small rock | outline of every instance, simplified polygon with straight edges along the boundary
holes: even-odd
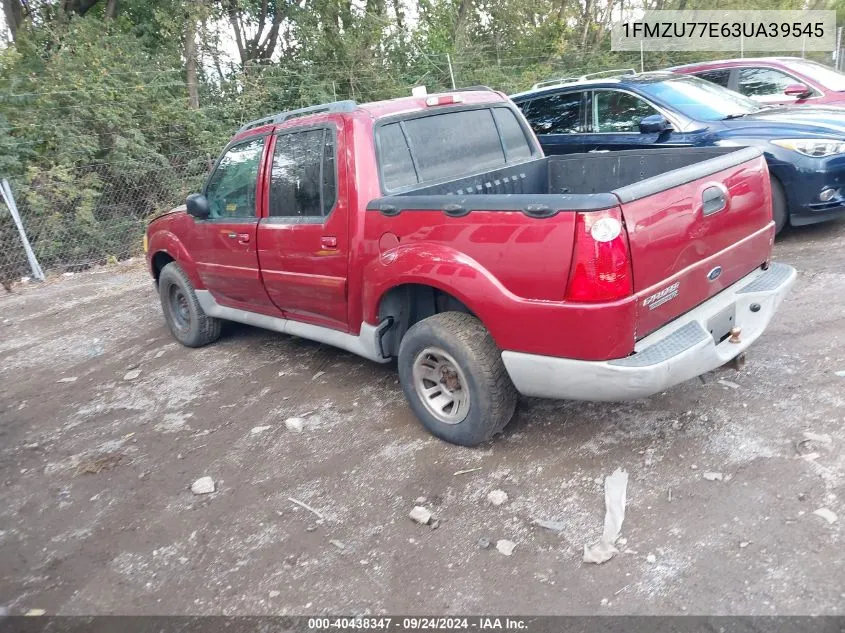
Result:
[[[423,525],[427,525],[431,522],[432,516],[431,512],[423,506],[415,506],[409,514],[410,519],[415,522]]]
[[[141,369],[135,369],[130,371],[129,371],[123,376],[123,380],[128,381],[134,380],[138,378],[141,373]]]
[[[32,608],[34,609],[30,609],[23,615],[28,616],[41,616],[45,615],[46,611],[44,609]]]
[[[487,538],[483,537],[478,539],[477,544],[479,548],[484,549],[489,549],[491,545],[491,541]]]
[[[506,556],[511,556],[516,546],[515,542],[505,539],[501,539],[496,542],[496,549],[502,554]]]
[[[656,557],[653,553],[649,553],[646,557],[646,561],[651,564],[657,563],[656,562]]]
[[[66,377],[62,378],[57,381],[59,383],[72,383],[76,381],[77,381],[78,377],[74,376],[72,377]]]
[[[304,418],[298,417],[293,417],[285,419],[285,425],[288,430],[298,432],[302,432],[305,422]]]
[[[319,371],[312,376],[312,380],[316,380],[325,374],[325,371]]]
[[[216,486],[214,480],[209,476],[204,476],[194,482],[191,487],[192,494],[201,495],[215,492]]]
[[[691,470],[697,470],[698,468],[698,466],[694,464],[690,466]]]
[[[617,545],[621,547],[622,547],[626,546],[628,542],[627,538],[621,537],[617,539],[616,544]]]
[[[306,532],[313,532],[317,530],[317,526],[313,525],[310,525],[306,527]]]
[[[150,471],[145,471],[141,473],[140,473],[138,477],[140,480],[144,480],[148,478],[150,474]]]
[[[551,531],[559,533],[563,531],[566,527],[565,523],[561,521],[557,521],[538,519],[534,519],[534,523],[538,526]]]
[[[747,548],[750,544],[750,542],[746,541],[742,541],[739,543],[739,547],[745,549],[743,548]]]
[[[487,494],[487,499],[491,504],[495,506],[499,506],[503,504],[508,501],[508,496],[506,492],[500,489],[496,489]]]
[[[428,499],[424,496],[420,496],[416,498],[415,503],[417,505],[422,505],[426,503]]]
[[[154,359],[158,359],[162,357],[165,353],[165,350],[162,349],[155,353]]]
[[[339,550],[344,550],[345,548],[345,544],[339,540],[331,539],[329,542],[335,547]]]
[[[280,595],[280,591],[276,590],[270,590],[268,594],[269,598],[275,598],[279,596]]]
[[[252,435],[256,435],[261,433],[271,428],[270,424],[265,426],[257,426],[252,428],[250,432]]]
[[[734,382],[727,380],[723,379],[719,379],[717,382],[721,385],[732,389],[739,389],[740,385]]]
[[[440,525],[440,520],[438,519],[433,519],[430,525],[431,529],[434,530],[438,529]]]
[[[136,362],[126,366],[126,371],[129,371],[137,369],[141,366],[139,362]]]
[[[836,522],[838,518],[836,514],[832,511],[827,508],[822,507],[813,512],[813,514],[822,518],[830,524],[832,524]]]
[[[723,474],[720,472],[702,472],[702,478],[708,481],[723,481]]]
[[[602,598],[600,602],[601,606],[608,606],[609,602],[610,601],[606,598]]]

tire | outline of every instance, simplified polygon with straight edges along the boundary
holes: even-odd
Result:
[[[772,193],[772,201],[773,219],[775,223],[776,234],[780,233],[788,222],[788,215],[786,199],[782,185],[776,177],[770,176],[771,189]]]
[[[172,261],[162,269],[159,278],[159,293],[165,318],[173,335],[179,342],[188,347],[201,347],[217,340],[220,336],[222,323],[220,319],[207,316],[200,306],[192,283],[178,264]]]
[[[518,395],[507,373],[501,358],[501,353],[489,333],[477,318],[463,312],[444,312],[425,319],[413,325],[402,338],[398,358],[399,377],[405,395],[412,410],[427,430],[437,437],[451,443],[471,447],[486,441],[503,430],[515,413]],[[442,405],[451,398],[453,405]],[[430,395],[427,399],[423,392],[427,389]]]

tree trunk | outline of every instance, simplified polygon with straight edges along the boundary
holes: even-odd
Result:
[[[6,24],[11,34],[12,41],[16,40],[17,34],[23,22],[23,8],[20,0],[3,0],[3,9]]]
[[[107,3],[105,11],[105,19],[113,19],[116,17],[118,8],[118,0],[107,0]]]
[[[189,104],[191,109],[199,109],[199,100],[197,70],[196,24],[196,17],[188,14],[186,22],[184,51],[186,62],[187,85],[189,97]]]

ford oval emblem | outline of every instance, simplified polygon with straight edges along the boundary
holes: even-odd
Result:
[[[708,281],[713,281],[717,279],[722,273],[722,268],[719,266],[715,266],[707,275]]]

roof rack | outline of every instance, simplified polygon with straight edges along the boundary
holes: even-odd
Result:
[[[237,131],[239,133],[265,125],[281,123],[292,118],[311,114],[341,112],[349,112],[354,111],[357,107],[357,103],[353,100],[344,100],[330,103],[306,107],[271,115],[255,120],[244,125]]]
[[[475,85],[455,89],[445,92],[454,92],[477,91],[484,91],[497,92],[492,88],[485,85]]]
[[[595,79],[604,76],[627,75],[636,74],[636,70],[632,68],[626,68],[622,69],[614,69],[587,74],[577,77],[567,77],[543,81],[534,84],[531,89],[535,90],[546,87]]]

